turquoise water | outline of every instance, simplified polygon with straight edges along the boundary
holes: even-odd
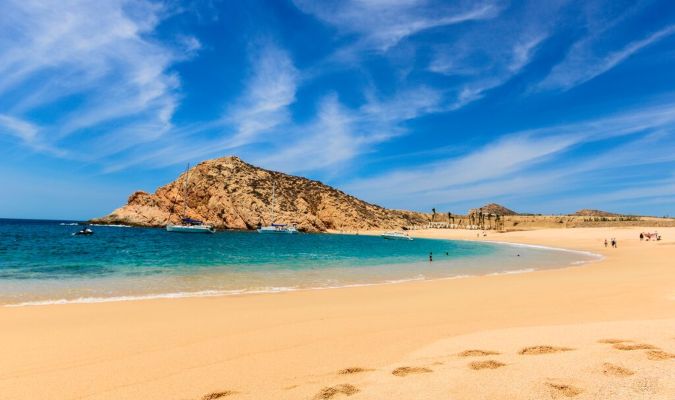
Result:
[[[215,295],[347,286],[498,273],[509,273],[574,264],[592,259],[588,254],[540,248],[518,247],[487,243],[418,239],[411,241],[393,241],[371,236],[312,234],[286,235],[261,235],[254,232],[229,231],[212,234],[175,234],[159,229],[95,226],[93,236],[71,236],[81,227],[58,221],[0,220],[0,304],[53,302],[121,300],[140,297],[177,297],[193,295]],[[434,258],[433,263],[428,260],[430,252]]]

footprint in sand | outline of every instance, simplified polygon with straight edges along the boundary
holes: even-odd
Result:
[[[360,390],[354,386],[350,384],[341,384],[337,385],[323,388],[314,398],[315,400],[330,399],[338,395],[350,396],[358,392]]]
[[[611,338],[609,339],[604,339],[598,340],[598,343],[607,344],[616,344],[628,342],[632,342],[632,340],[616,339]]]
[[[399,367],[392,371],[392,375],[400,377],[404,377],[411,374],[426,373],[434,372],[430,369],[425,367]]]
[[[527,347],[520,350],[517,354],[524,355],[534,355],[549,354],[553,353],[571,351],[575,349],[565,347],[545,346],[530,346],[532,347]]]
[[[338,374],[343,375],[347,375],[360,373],[364,372],[373,371],[373,369],[357,367],[349,367],[351,368],[346,368],[339,371],[338,370]]]
[[[471,357],[482,356],[499,355],[500,353],[495,351],[485,350],[472,349],[470,350],[466,350],[460,353],[458,353],[458,356],[463,357]]]
[[[213,392],[205,395],[200,399],[203,400],[214,400],[219,399],[235,394],[235,392],[233,391],[222,391],[218,392]]]
[[[551,397],[555,399],[561,397],[574,397],[582,393],[584,391],[581,389],[568,384],[549,382],[545,384],[549,387],[551,393]]]
[[[653,360],[659,361],[671,359],[675,358],[675,354],[670,353],[660,350],[651,350],[646,352],[647,354],[648,359]]]
[[[609,363],[604,363],[602,369],[603,374],[608,376],[623,377],[634,375],[634,372],[628,369]]]
[[[613,345],[613,349],[614,348],[618,350],[628,351],[639,350],[658,350],[658,348],[654,346],[649,344],[639,343],[635,344],[623,343],[618,343]]]
[[[503,363],[495,360],[488,360],[484,361],[479,361],[471,362],[469,365],[470,368],[474,370],[491,369],[496,369],[504,366],[507,365]]]

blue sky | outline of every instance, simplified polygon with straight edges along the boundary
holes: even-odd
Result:
[[[675,3],[671,1],[435,1],[431,0],[257,1],[63,1],[3,0],[0,22],[0,208],[1,217],[86,218],[103,215],[122,204],[133,190],[152,190],[174,179],[187,163],[232,154],[260,166],[317,179],[386,207],[459,212],[492,200],[522,212],[567,213],[583,207],[655,215],[675,215]]]

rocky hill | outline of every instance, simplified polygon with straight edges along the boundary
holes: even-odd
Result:
[[[95,223],[159,227],[171,223],[178,223],[183,215],[184,192],[187,198],[187,217],[201,220],[218,228],[255,229],[259,224],[282,223],[295,223],[300,230],[314,232],[331,230],[399,229],[404,226],[427,223],[428,218],[425,214],[406,211],[390,210],[361,200],[317,181],[258,168],[235,157],[225,157],[202,162],[181,175],[174,181],[157,189],[154,194],[139,191],[132,194],[125,205],[106,216],[91,221]],[[274,222],[271,209],[273,184],[275,188]],[[186,174],[189,174],[188,185],[185,191]]]
[[[604,217],[610,217],[619,216],[619,214],[612,213],[600,210],[590,209],[584,209],[576,211],[574,214],[571,215],[578,216],[583,216]]]
[[[495,214],[504,216],[509,215],[518,215],[518,213],[503,206],[495,203],[490,203],[476,209],[469,210],[469,215],[473,211],[477,211],[482,210],[483,213]]]

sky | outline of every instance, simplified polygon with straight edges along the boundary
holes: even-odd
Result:
[[[391,208],[460,213],[488,202],[498,202],[517,211],[533,213],[569,213],[585,207],[630,214],[675,215],[675,1],[328,0],[166,1],[135,0],[79,1],[0,0],[0,217],[86,219],[106,214],[123,204],[134,190],[152,191],[176,178],[187,164],[232,154],[261,167],[320,180],[370,202]]]

